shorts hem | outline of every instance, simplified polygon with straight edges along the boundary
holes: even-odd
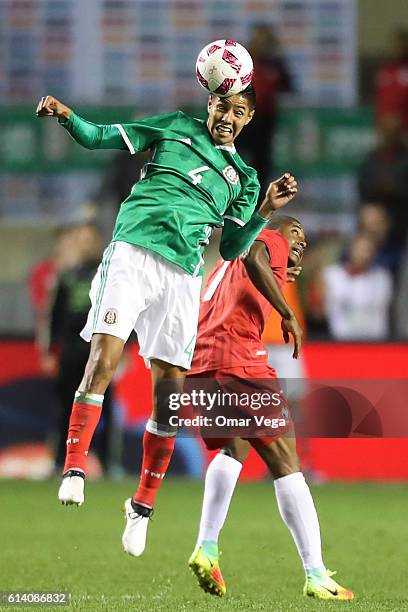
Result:
[[[177,367],[181,367],[184,369],[189,370],[192,364],[181,363],[181,361],[170,357],[158,354],[146,356],[139,350],[139,354],[144,360],[146,367],[151,368],[151,360],[157,359],[165,362],[169,364]]]
[[[259,441],[262,445],[268,446],[283,436],[285,432],[276,436],[255,436],[251,437],[231,436],[231,438],[211,438],[201,437],[206,447],[209,451],[219,450],[228,445],[232,440],[236,439],[240,439],[249,442],[252,447],[251,440],[255,440]]]
[[[106,330],[101,331],[101,330],[96,329],[89,332],[84,330],[79,333],[80,337],[87,342],[90,343],[93,335],[96,334],[100,334],[109,335],[120,339],[126,343],[129,337],[123,337],[125,336],[118,334],[120,333],[114,333],[113,330],[106,331]]]
[[[248,362],[244,361],[246,362],[241,362],[230,365],[220,364],[213,366],[209,367],[205,366],[196,368],[195,367],[191,369],[191,375],[193,376],[196,374],[202,374],[208,372],[215,372],[220,370],[225,371],[223,370],[234,369],[244,367],[268,366],[274,368],[270,365],[268,361],[254,361]]]

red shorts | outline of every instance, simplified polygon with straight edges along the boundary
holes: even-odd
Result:
[[[216,450],[229,444],[236,436],[249,441],[255,439],[267,446],[279,438],[293,430],[293,425],[286,400],[281,391],[275,370],[266,363],[258,365],[239,366],[203,372],[196,374],[188,374],[187,379],[187,385],[190,380],[197,380],[216,381],[221,392],[225,394],[239,394],[240,398],[249,398],[250,405],[243,405],[239,403],[232,408],[234,416],[249,420],[250,425],[246,426],[244,433],[238,433],[232,429],[228,432],[228,425],[224,428],[226,435],[221,437],[208,435],[209,430],[201,429],[201,434],[208,450]],[[254,408],[255,401],[259,402],[260,396],[271,397],[273,393],[280,396],[275,405],[270,405],[265,409]],[[262,422],[254,420],[264,417]]]

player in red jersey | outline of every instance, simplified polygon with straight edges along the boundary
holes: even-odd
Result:
[[[205,381],[216,379],[220,381],[221,389],[248,393],[252,398],[259,397],[260,393],[278,389],[275,370],[268,365],[267,352],[261,340],[264,325],[274,307],[282,317],[282,329],[286,343],[292,335],[294,342],[293,358],[297,358],[301,347],[302,330],[280,291],[287,277],[288,265],[293,267],[292,274],[297,275],[306,244],[304,230],[300,222],[293,218],[285,216],[273,221],[259,235],[246,256],[232,261],[219,261],[208,280],[202,299],[200,310],[198,337],[190,377]],[[188,563],[203,590],[222,597],[226,591],[218,560],[218,540],[242,466],[252,445],[266,463],[273,478],[279,511],[291,533],[304,566],[306,578],[303,594],[321,599],[353,599],[352,592],[342,587],[331,578],[332,573],[325,568],[322,558],[319,522],[310,491],[301,471],[292,424],[284,403],[279,402],[269,415],[284,425],[272,436],[261,427],[251,436],[243,434],[244,439],[232,438],[225,429],[225,437],[210,437],[210,429],[204,436],[207,448],[221,448],[207,469],[200,529],[196,547]],[[234,409],[243,416],[242,406],[238,405]]]

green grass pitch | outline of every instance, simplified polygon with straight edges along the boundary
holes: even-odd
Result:
[[[355,591],[354,602],[321,602],[302,598],[303,574],[291,536],[279,517],[271,482],[239,484],[221,540],[221,564],[227,585],[227,596],[219,600],[200,591],[186,564],[195,542],[202,495],[202,483],[168,478],[158,496],[156,513],[149,529],[148,546],[144,555],[137,560],[121,552],[121,537],[123,526],[122,503],[135,490],[133,481],[87,483],[87,503],[81,508],[60,506],[56,498],[58,482],[0,482],[0,590],[70,591],[71,605],[60,610],[159,611],[169,612],[222,610],[241,611],[262,610],[276,612],[349,609],[368,612],[379,610],[408,610],[407,552],[408,538],[408,487],[400,485],[323,485],[312,489],[320,517],[326,565],[338,571],[338,581]],[[30,610],[51,610],[57,607],[31,606]]]

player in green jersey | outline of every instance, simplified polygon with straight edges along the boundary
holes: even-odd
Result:
[[[153,410],[144,435],[142,473],[139,486],[134,496],[125,501],[126,525],[122,540],[125,551],[135,556],[141,555],[145,547],[148,520],[151,515],[155,496],[165,474],[173,451],[176,429],[169,425],[169,395],[182,392],[186,371],[190,366],[196,338],[203,252],[214,227],[222,227],[220,253],[226,259],[234,259],[248,248],[276,210],[292,200],[297,190],[296,180],[289,173],[271,183],[258,211],[254,213],[259,193],[259,185],[255,170],[246,165],[236,151],[234,141],[245,125],[251,121],[255,107],[255,92],[250,88],[240,94],[225,98],[209,96],[207,121],[196,120],[180,111],[123,124],[96,125],[78,116],[68,107],[52,96],[42,97],[36,110],[38,117],[55,117],[79,144],[90,149],[128,149],[131,153],[152,149],[152,159],[145,166],[141,179],[121,206],[111,243],[106,250],[90,291],[92,305],[82,337],[91,343],[89,359],[72,408],[67,441],[67,452],[59,498],[62,503],[81,505],[84,500],[85,461],[93,434],[101,414],[104,393],[112,378],[127,339],[133,329],[137,332],[141,354],[152,370]]]

